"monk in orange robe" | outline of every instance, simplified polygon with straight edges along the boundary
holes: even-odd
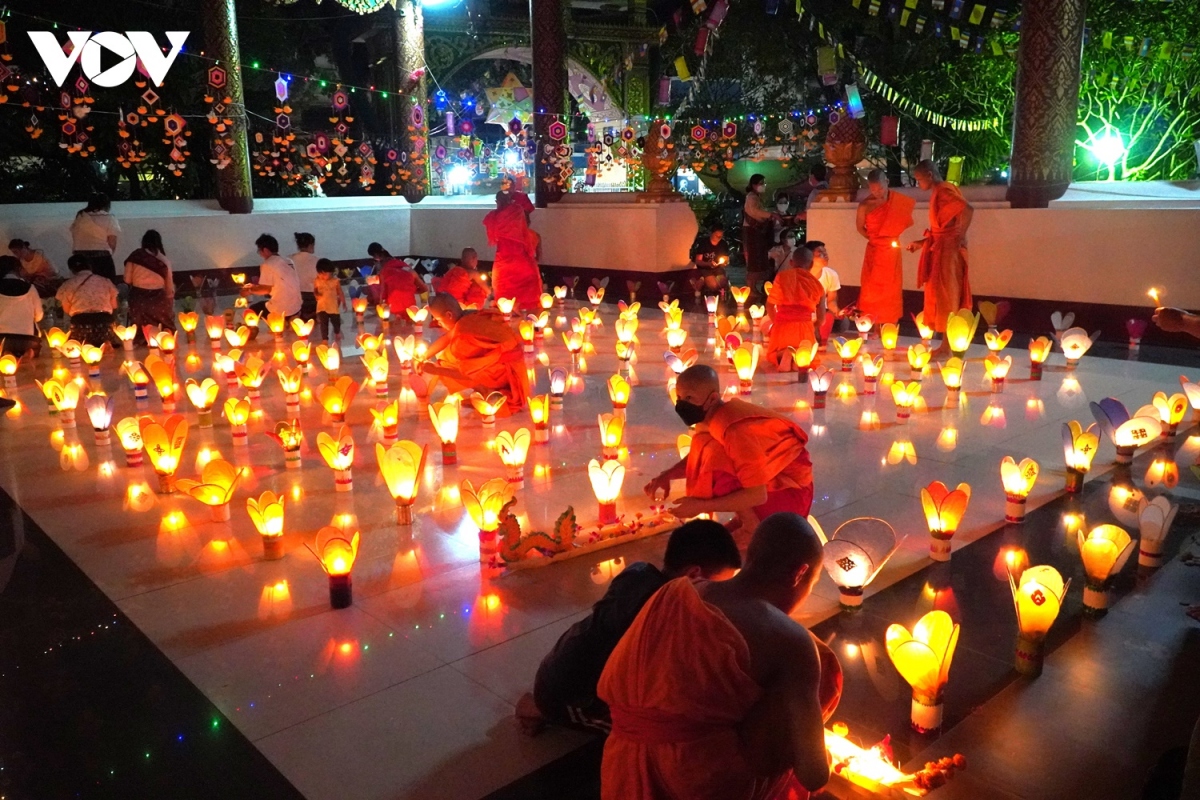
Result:
[[[651,499],[665,499],[669,494],[669,485],[672,480],[685,479],[685,496],[709,500],[730,494],[743,488],[736,475],[736,470],[729,456],[708,430],[707,423],[698,424],[692,436],[687,455],[675,465],[654,478],[643,489]]]
[[[897,238],[913,224],[914,199],[890,190],[886,172],[877,168],[868,174],[869,196],[858,205],[857,230],[867,241],[860,281],[860,291],[857,303],[860,312],[870,315],[876,323],[897,323],[903,315],[902,290],[902,252]]]
[[[790,371],[795,365],[788,353],[788,348],[798,348],[802,341],[818,342],[817,333],[826,318],[826,292],[820,281],[812,275],[813,251],[801,246],[792,252],[788,267],[778,272],[772,284],[767,299],[767,311],[772,320],[766,357],[779,370]]]
[[[973,307],[968,275],[968,256],[966,235],[973,217],[973,207],[966,201],[958,187],[942,179],[935,164],[927,160],[919,163],[912,173],[920,188],[931,191],[929,203],[930,226],[924,238],[908,245],[909,251],[921,250],[918,272],[918,288],[924,287],[924,321],[936,331],[944,334],[949,316],[960,309]],[[949,346],[944,337],[934,356],[950,353]]]
[[[433,279],[434,287],[437,292],[451,295],[463,306],[470,306],[476,309],[483,308],[487,300],[489,291],[478,268],[478,254],[474,248],[464,248],[459,264],[451,266],[443,276]]]
[[[540,238],[529,226],[528,217],[535,209],[527,195],[515,190],[511,178],[506,177],[501,180],[501,191],[496,194],[496,209],[488,213],[483,220],[489,241],[496,249],[493,271],[493,289],[496,298],[514,298],[520,309],[535,310],[540,308],[542,283],[537,261]]]
[[[834,712],[841,693],[841,670],[833,653],[790,617],[808,597],[819,576],[822,559],[821,541],[808,523],[796,514],[775,514],[755,530],[741,573],[723,583],[693,582],[683,577],[667,584],[647,602],[610,657],[598,684],[598,694],[610,707],[613,729],[605,744],[601,776],[602,800],[773,800],[784,797],[803,798],[824,786],[830,776],[822,723]]]
[[[452,392],[470,389],[486,394],[497,390],[507,397],[506,409],[509,413],[523,408],[531,393],[524,359],[522,342],[497,310],[465,311],[451,295],[438,294],[430,304],[431,315],[447,332],[429,347],[425,361],[419,364],[421,373],[435,376]]]
[[[785,511],[807,516],[811,508],[814,490],[811,458],[806,450],[807,436],[801,427],[784,415],[739,399],[722,401],[718,374],[708,365],[696,365],[684,371],[676,382],[676,412],[685,424],[696,427],[697,432],[710,435],[728,457],[738,488],[717,494],[717,480],[709,478],[715,494],[710,497],[689,494],[678,499],[671,510],[679,519],[688,519],[703,513],[734,512],[750,530],[770,514]],[[669,493],[670,479],[688,474],[688,458],[651,480],[645,489],[648,494]],[[706,485],[698,479],[688,487]]]

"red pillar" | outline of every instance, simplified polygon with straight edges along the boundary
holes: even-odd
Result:
[[[538,144],[538,152],[535,158],[535,203],[537,207],[544,207],[562,198],[563,188],[557,181],[547,182],[552,171],[545,162],[543,145],[548,142],[548,128],[554,120],[553,114],[565,114],[566,78],[566,36],[564,26],[562,0],[530,0],[533,83],[534,130]]]

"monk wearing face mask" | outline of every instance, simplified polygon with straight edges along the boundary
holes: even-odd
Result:
[[[807,435],[800,426],[784,415],[739,399],[722,400],[718,374],[708,365],[694,365],[678,377],[676,413],[686,425],[695,427],[697,434],[708,434],[725,453],[734,481],[701,481],[694,467],[689,473],[689,462],[696,451],[645,485],[646,494],[667,496],[671,479],[687,478],[689,486],[708,484],[741,485],[737,489],[721,495],[705,497],[689,495],[678,499],[671,511],[680,519],[689,519],[702,513],[735,512],[744,526],[752,529],[764,518],[778,512],[793,512],[805,517],[810,513],[813,497],[812,461],[806,449]]]

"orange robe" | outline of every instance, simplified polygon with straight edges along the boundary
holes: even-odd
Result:
[[[803,341],[817,342],[813,321],[815,312],[825,294],[825,289],[818,279],[807,270],[788,267],[776,275],[767,298],[768,303],[775,306],[766,357],[778,367],[788,356],[787,347],[797,348]]]
[[[462,374],[466,383],[442,375],[442,379],[453,392],[469,388],[482,392],[501,391],[507,398],[507,406],[510,411],[521,409],[530,395],[530,390],[521,341],[497,311],[485,310],[474,312],[466,312],[446,335],[451,338],[449,344],[437,355],[441,364]]]
[[[440,279],[435,279],[435,289],[440,293],[445,293],[451,295],[463,306],[470,305],[478,309],[483,307],[489,292],[474,279],[469,271],[461,266],[452,266]]]
[[[767,501],[753,510],[760,520],[774,513],[788,511],[807,516],[810,512],[814,492],[812,462],[806,448],[807,435],[799,425],[782,414],[735,398],[724,403],[709,420],[709,432],[722,447],[732,463],[734,474],[742,487],[767,486]]]
[[[903,314],[902,301],[902,252],[897,238],[913,224],[914,199],[891,190],[887,200],[869,213],[865,220],[868,238],[860,279],[860,292],[857,303],[861,312],[872,316],[877,323],[897,323]]]
[[[540,308],[542,282],[536,259],[540,236],[528,226],[528,215],[534,211],[534,206],[525,194],[517,192],[509,204],[488,213],[483,220],[490,243],[497,248],[493,267],[493,290],[496,298],[514,298],[521,309],[535,310]]]
[[[610,657],[598,685],[598,695],[611,707],[612,731],[604,746],[601,792],[603,800],[748,800],[772,796],[791,773],[773,778],[757,778],[740,748],[738,727],[764,692],[750,675],[750,654],[744,638],[720,611],[704,602],[689,579],[676,579],[661,589],[647,602]]]
[[[924,287],[924,322],[938,332],[944,332],[949,315],[963,308],[972,308],[973,302],[969,285],[967,248],[962,243],[958,217],[968,205],[957,186],[943,181],[935,186],[930,197],[930,224],[920,256],[918,271],[918,288]]]
[[[724,449],[707,430],[698,430],[692,438],[686,464],[686,494],[690,497],[709,499],[726,495],[743,488],[736,476],[736,471],[732,461]]]

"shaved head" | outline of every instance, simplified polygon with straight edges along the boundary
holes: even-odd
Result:
[[[940,172],[936,164],[931,160],[926,159],[919,162],[913,170],[913,175],[922,174],[927,176],[934,180],[941,180]]]
[[[747,550],[743,572],[747,579],[779,590],[782,611],[788,612],[808,595],[819,574],[823,558],[823,549],[819,537],[805,518],[795,513],[784,512],[771,515],[761,522],[754,533]]]
[[[696,364],[682,372],[677,379],[677,393],[681,396],[690,396],[700,398],[707,397],[711,392],[720,392],[720,382],[718,374],[712,367],[702,364]]]
[[[438,293],[429,304],[430,313],[443,329],[449,330],[463,314],[463,309],[455,297],[447,293]]]
[[[890,182],[888,178],[887,174],[884,170],[876,168],[871,170],[868,174],[867,179],[868,183],[877,185],[888,186]]]

